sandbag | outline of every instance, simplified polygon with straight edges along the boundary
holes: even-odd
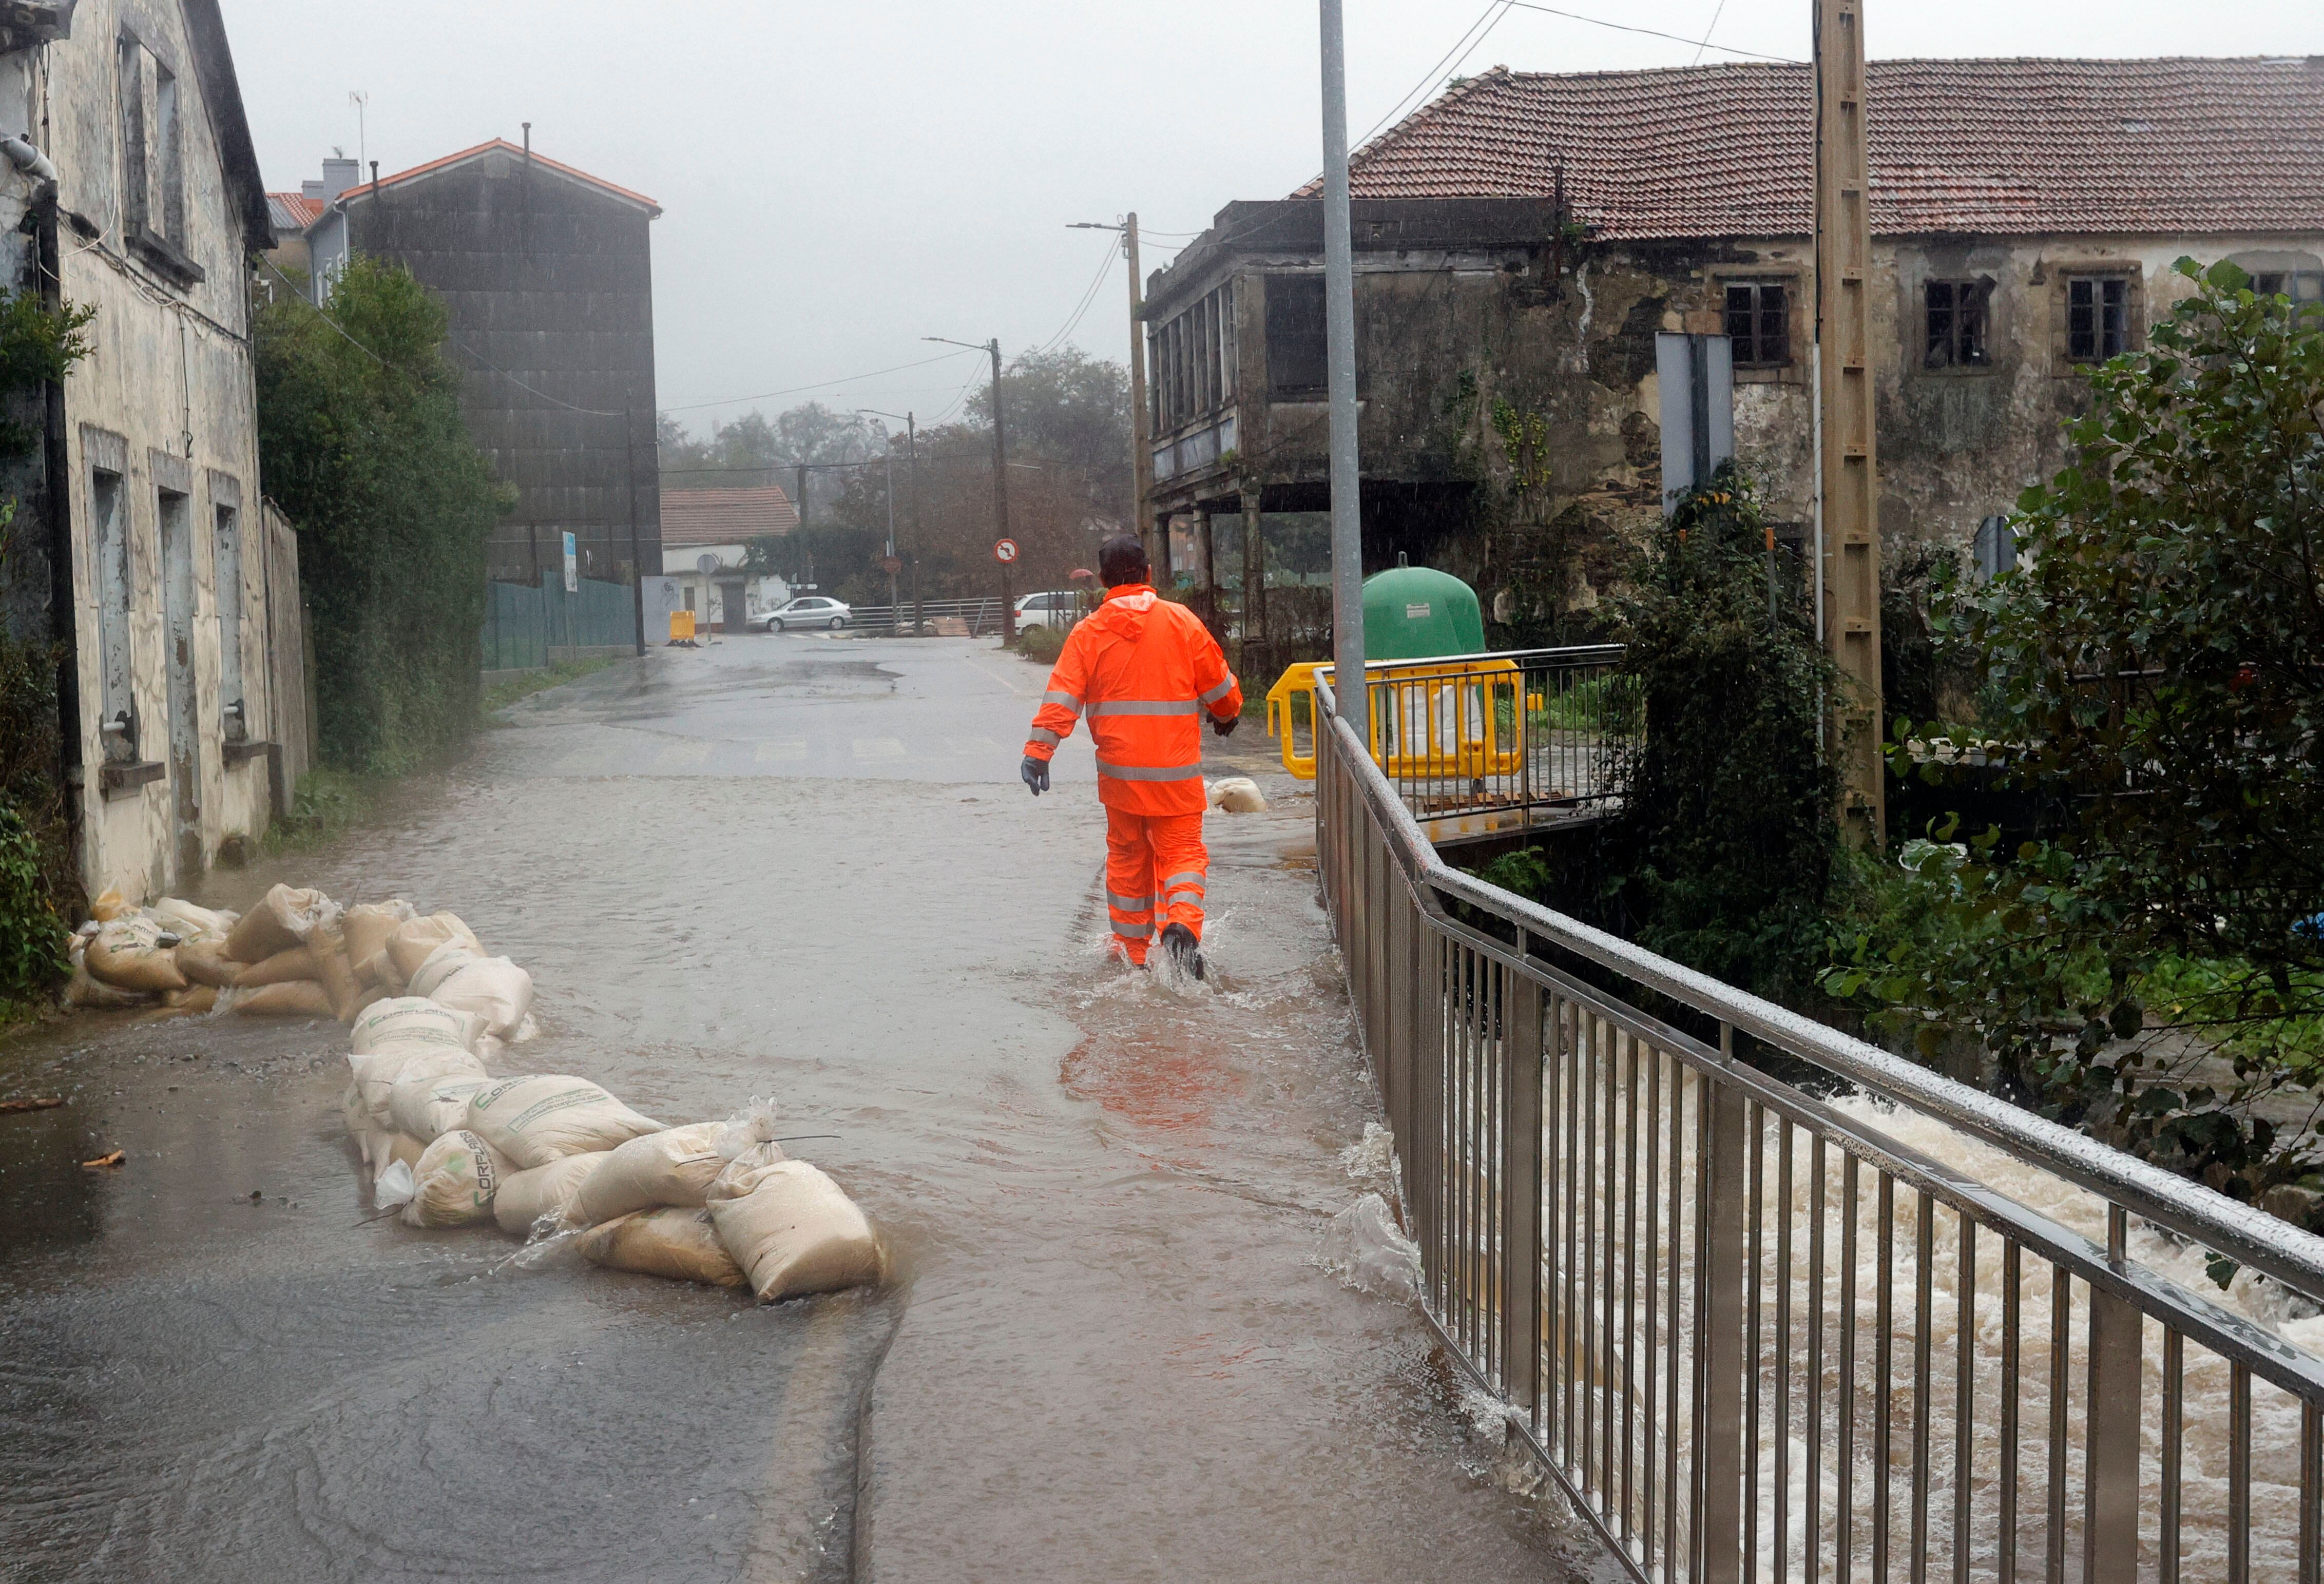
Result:
[[[710,1122],[674,1128],[631,1139],[616,1147],[568,1207],[566,1220],[576,1227],[594,1226],[639,1211],[664,1207],[701,1207],[709,1184],[729,1163],[716,1147],[725,1123]]]
[[[365,959],[353,961],[358,977],[380,988],[391,996],[401,997],[407,989],[408,980],[395,965],[389,949],[383,945]]]
[[[378,1002],[389,999],[391,992],[383,985],[372,984],[364,989],[357,998],[352,1013],[348,1018],[343,1020],[352,1024],[354,1018]]]
[[[390,1045],[364,1053],[351,1053],[348,1058],[352,1075],[360,1091],[370,1127],[383,1128],[394,1126],[391,1100],[395,1084],[407,1078],[416,1081],[463,1074],[482,1078],[485,1076],[482,1064],[470,1053],[435,1044]],[[456,1118],[448,1125],[460,1126]]]
[[[604,1266],[725,1287],[742,1287],[748,1282],[743,1272],[721,1242],[706,1210],[696,1208],[666,1208],[627,1214],[594,1228],[577,1241],[581,1254],[592,1263]]]
[[[397,898],[383,903],[363,904],[347,907],[342,916],[341,926],[346,953],[358,976],[378,981],[374,976],[364,973],[364,966],[383,952],[395,929],[414,916],[410,904]]]
[[[721,1173],[706,1193],[707,1210],[722,1244],[748,1277],[757,1296],[767,1303],[878,1282],[883,1266],[881,1248],[866,1218],[829,1177],[807,1162],[786,1159],[756,1165],[740,1157]]]
[[[318,964],[314,953],[307,945],[301,944],[273,954],[257,962],[248,964],[243,968],[234,988],[256,988],[266,985],[303,981],[318,981]]]
[[[563,1225],[573,1197],[608,1158],[610,1152],[590,1152],[567,1156],[541,1166],[512,1172],[502,1181],[494,1200],[493,1215],[502,1230],[514,1236],[529,1236],[544,1216],[554,1214]]]
[[[327,918],[319,921],[310,933],[307,945],[317,964],[316,977],[331,997],[337,1017],[343,1022],[351,1021],[364,992],[347,961],[342,932],[337,919]]]
[[[151,1022],[180,1017],[208,1014],[214,1010],[220,991],[217,988],[205,985],[194,985],[183,990],[161,994],[160,1008],[146,1014],[140,1022]]]
[[[427,993],[438,1004],[475,1013],[484,1020],[484,1034],[504,1041],[522,1037],[532,998],[532,980],[529,972],[506,957],[466,959]]]
[[[413,1168],[414,1192],[401,1218],[412,1227],[447,1227],[472,1223],[490,1218],[496,1186],[512,1169],[508,1160],[470,1129],[461,1129],[443,1135],[428,1146]]]
[[[131,910],[116,887],[109,886],[91,902],[91,916],[99,923],[107,923]]]
[[[1208,790],[1209,805],[1229,814],[1265,813],[1268,807],[1264,797],[1252,778],[1246,777],[1229,777],[1212,783]]]
[[[632,1137],[662,1130],[664,1125],[632,1110],[594,1082],[565,1074],[510,1078],[478,1092],[471,1101],[467,1126],[523,1168],[536,1167],[566,1156],[613,1148]]]
[[[149,905],[143,911],[166,929],[188,941],[214,939],[222,942],[240,917],[237,914],[208,909],[178,898],[164,898]]]
[[[412,1065],[434,1065],[430,1063],[408,1064],[390,1087],[387,1106],[389,1119],[397,1129],[428,1141],[465,1125],[468,1102],[477,1091],[494,1082],[478,1064],[472,1069],[418,1073]]]
[[[239,962],[254,964],[304,943],[315,924],[335,908],[328,898],[319,891],[276,885],[233,926],[227,936],[230,955]]]
[[[420,1163],[424,1157],[429,1142],[401,1132],[373,1132],[373,1150],[367,1152],[367,1157],[374,1161],[374,1176],[400,1160],[416,1174]]]
[[[437,987],[466,964],[481,959],[483,954],[465,941],[450,941],[437,948],[419,968],[409,975],[406,989],[410,996],[432,999]]]
[[[245,967],[228,956],[223,938],[206,938],[183,943],[174,949],[173,958],[182,976],[189,982],[223,989],[235,988]]]
[[[438,1005],[421,997],[384,999],[364,1010],[353,1022],[350,1032],[351,1048],[359,1054],[387,1045],[434,1044],[472,1052],[482,1024],[473,1014]]]
[[[174,949],[178,940],[148,916],[132,914],[106,923],[88,941],[83,958],[88,972],[100,981],[123,990],[166,992],[186,989],[188,981],[175,961]]]
[[[82,1009],[107,1009],[152,1006],[158,998],[156,992],[123,990],[94,978],[88,971],[85,958],[77,953],[65,997],[69,1005]]]
[[[483,953],[482,943],[456,915],[444,912],[411,919],[398,926],[389,938],[386,947],[396,972],[407,981],[438,948],[449,942],[463,942],[470,951],[479,955]]]
[[[337,1016],[327,993],[318,982],[310,980],[288,981],[254,988],[239,987],[220,992],[218,1009],[244,1016],[333,1018]]]

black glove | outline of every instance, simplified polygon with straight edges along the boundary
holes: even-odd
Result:
[[[1050,762],[1028,755],[1023,758],[1020,767],[1020,777],[1036,797],[1050,788]]]
[[[1240,714],[1222,718],[1215,715],[1211,716],[1211,726],[1215,734],[1222,738],[1230,736],[1233,733],[1240,723]]]

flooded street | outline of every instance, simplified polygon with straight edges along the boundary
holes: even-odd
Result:
[[[511,1266],[513,1245],[488,1231],[418,1232],[374,1213],[338,1114],[346,1036],[337,1026],[87,1017],[0,1044],[6,1093],[69,1093],[66,1109],[0,1119],[0,1400],[10,1500],[0,1537],[10,1579],[1559,1579],[1584,1576],[1580,1551],[1489,1479],[1415,1313],[1350,1289],[1316,1262],[1326,1222],[1367,1187],[1340,1158],[1376,1114],[1314,881],[1312,804],[1248,723],[1213,770],[1259,772],[1270,814],[1212,819],[1208,984],[1134,974],[1105,959],[1102,815],[1085,738],[1059,752],[1054,796],[1028,797],[1016,762],[1044,673],[984,642],[892,643],[782,634],[652,654],[515,706],[466,762],[396,802],[383,823],[321,853],[216,876],[197,899],[240,907],[276,879],[456,911],[536,977],[540,1035],[498,1068],[584,1074],[664,1121],[712,1119],[772,1094],[802,1155],[833,1174],[894,1242],[895,1288],[763,1309],[721,1292],[584,1267]],[[130,1157],[117,1174],[76,1164],[115,1147]]]

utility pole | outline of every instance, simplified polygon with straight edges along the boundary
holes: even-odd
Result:
[[[1332,557],[1333,573],[1334,692],[1340,718],[1365,721],[1364,741],[1370,744],[1362,604],[1361,529],[1354,348],[1350,179],[1344,76],[1344,39],[1341,0],[1319,0],[1324,172],[1323,211]]]
[[[634,409],[624,408],[625,468],[630,522],[630,540],[634,621],[636,624],[636,653],[641,657],[645,652],[642,592],[643,569],[640,544],[640,529],[634,465]]]
[[[1125,216],[1124,247],[1129,276],[1130,400],[1132,414],[1134,521],[1139,539],[1147,546],[1149,564],[1159,564],[1154,542],[1156,532],[1150,511],[1152,460],[1146,369],[1141,271],[1138,216],[1134,211]]]
[[[991,399],[994,453],[993,472],[997,541],[1010,537],[1006,475],[1005,437],[1001,381],[1001,354],[997,336],[988,343],[991,364]],[[1001,628],[1004,645],[1013,644],[1015,633],[1009,561],[1000,561],[1002,599]]]
[[[915,635],[926,635],[926,622],[920,579],[920,551],[923,542],[917,463],[916,415],[908,410],[908,480],[911,493],[911,522],[915,554],[911,561],[915,602]]]
[[[1816,140],[1815,210],[1818,566],[1824,600],[1820,612],[1828,652],[1844,678],[1831,711],[1831,750],[1840,757],[1845,824],[1852,841],[1886,843],[1877,457],[1868,316],[1869,234],[1861,0],[1813,0]]]
[[[802,463],[796,466],[797,496],[795,503],[798,516],[798,529],[803,539],[807,527],[808,465]],[[806,586],[815,587],[811,547],[806,547]]]

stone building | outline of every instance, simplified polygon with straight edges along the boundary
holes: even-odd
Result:
[[[304,763],[309,728],[295,543],[288,525],[261,502],[251,337],[251,255],[272,244],[269,217],[217,0],[79,0],[78,4],[8,5],[0,20],[0,281],[9,292],[94,309],[90,355],[43,391],[10,397],[29,443],[5,460],[0,488],[14,503],[1,573],[11,638],[57,646],[64,811],[91,891],[115,885],[134,900],[191,879],[228,843],[254,838]]]
[[[276,200],[314,203],[319,213],[286,248],[304,246],[310,290],[319,301],[354,252],[396,260],[442,298],[449,309],[451,357],[467,371],[461,399],[472,437],[518,494],[517,510],[496,529],[487,554],[490,577],[535,585],[559,564],[563,533],[575,534],[581,576],[631,583],[660,568],[650,224],[661,213],[652,199],[534,152],[499,139],[388,176],[362,179],[355,160],[325,160],[322,179]]]
[[[1351,166],[1367,569],[1405,553],[1477,582],[1503,643],[1573,631],[1619,541],[1658,511],[1660,456],[1654,333],[1687,328],[1734,336],[1738,456],[1764,482],[1773,516],[1803,529],[1812,518],[1812,78],[1804,65],[1727,65],[1574,76],[1492,71],[1462,82],[1357,152]],[[1961,544],[2063,462],[2061,424],[2084,401],[2087,366],[2142,343],[2177,292],[2173,260],[2236,258],[2269,288],[2314,302],[2324,288],[2324,58],[2277,60],[1883,61],[1870,64],[1868,93],[1883,537]],[[1157,512],[1181,548],[1233,541],[1195,579],[1240,582],[1245,520],[1262,520],[1272,565],[1273,515],[1327,507],[1319,202],[1313,186],[1284,201],[1231,204],[1148,288]]]

